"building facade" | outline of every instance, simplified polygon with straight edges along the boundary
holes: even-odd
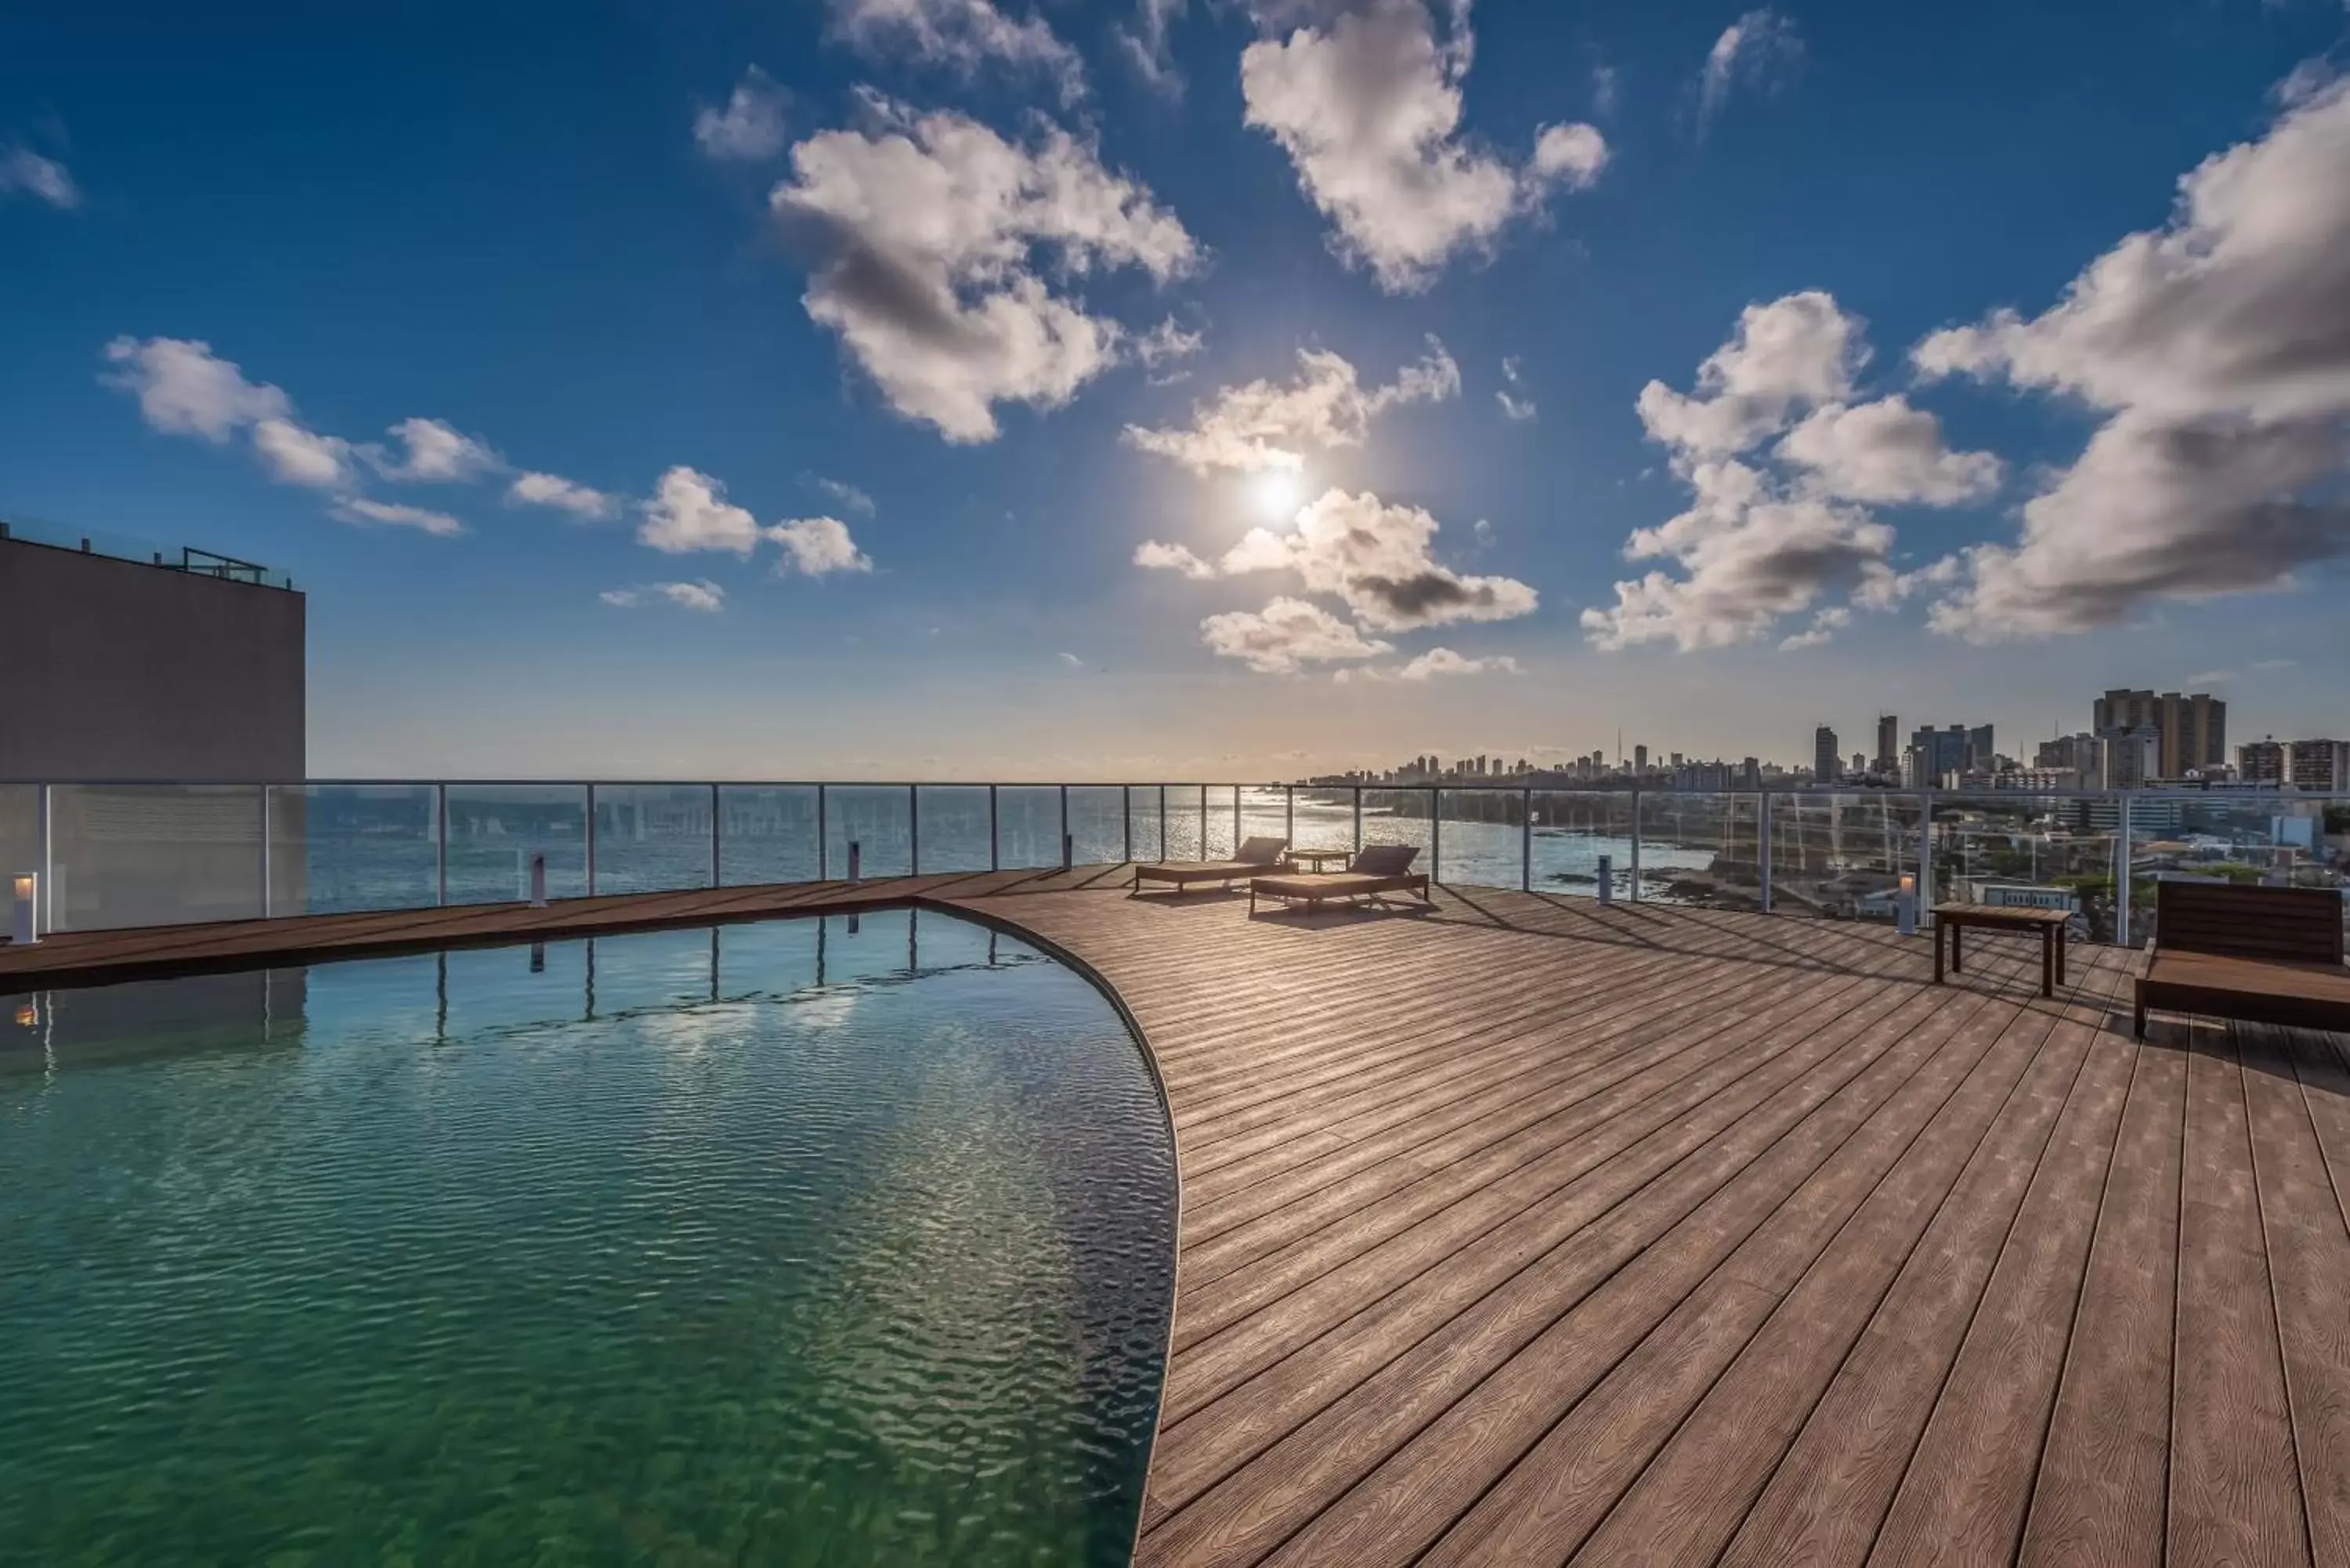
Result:
[[[1875,761],[1875,771],[1887,777],[1898,776],[1900,764],[1900,753],[1898,716],[1885,713],[1877,721],[1877,752]]]
[[[2303,790],[2334,793],[2350,792],[2350,742],[2320,739],[2292,742],[2286,748],[2285,781]]]
[[[2209,694],[2180,694],[2116,689],[2094,701],[2094,731],[2098,733],[2151,728],[2158,736],[2158,763],[2155,777],[2177,779],[2202,770],[2224,767],[2227,760],[2225,702]]]
[[[1839,740],[1835,731],[1830,726],[1821,725],[1815,729],[1814,742],[1814,779],[1819,784],[1831,784],[1838,781],[1842,771],[1839,754]]]

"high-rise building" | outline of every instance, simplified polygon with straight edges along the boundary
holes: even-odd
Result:
[[[1634,749],[1634,771],[1637,775],[1645,775],[1648,770],[1648,747],[1644,744],[1637,744]]]
[[[2246,784],[2278,784],[2285,781],[2287,767],[2286,746],[2271,737],[2259,742],[2246,742],[2238,748],[2238,766],[2240,778]]]
[[[1838,738],[1832,727],[1822,725],[1815,730],[1814,775],[1815,783],[1831,784],[1838,781],[1841,771],[1838,752]]]
[[[2158,693],[2116,689],[2096,699],[2093,706],[2095,732],[2152,727],[2158,737],[2158,777],[2178,778],[2198,770],[2222,767],[2226,763],[2225,701],[2207,694]]]
[[[1898,721],[1895,714],[1882,714],[1877,722],[1877,753],[1875,761],[1876,772],[1889,776],[1895,775],[1899,768]]]
[[[1996,758],[1993,725],[1970,727],[1967,732],[1967,767],[1968,771],[1988,773],[1993,771]]]
[[[2303,790],[2332,792],[2350,791],[2350,742],[2323,739],[2292,742],[2286,749],[2286,781]]]
[[[2100,756],[2100,786],[2108,789],[2133,789],[2144,787],[2160,777],[2161,735],[2151,723],[2113,727],[2099,732]]]
[[[1950,775],[1962,774],[1976,765],[1972,760],[1975,736],[1982,737],[1986,754],[1983,765],[1988,766],[1988,745],[1991,731],[1987,725],[1971,731],[1966,726],[1954,723],[1939,731],[1923,726],[1913,732],[1910,749],[1912,764],[1908,782],[1918,787],[1941,787]]]

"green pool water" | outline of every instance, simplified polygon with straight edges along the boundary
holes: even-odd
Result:
[[[1077,974],[1007,938],[931,913],[622,937],[0,999],[0,1561],[12,1563],[1107,1564],[1128,1560],[1155,1419],[1171,1291],[1174,1175],[1163,1111],[1141,1053],[1105,999]]]

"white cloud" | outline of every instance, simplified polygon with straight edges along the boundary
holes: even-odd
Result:
[[[1803,44],[1793,24],[1769,8],[1747,11],[1720,35],[1710,50],[1699,78],[1698,130],[1701,137],[1726,107],[1733,88],[1742,84],[1768,95],[1781,89],[1803,59]]]
[[[508,498],[515,503],[551,506],[569,513],[585,520],[606,520],[618,514],[619,504],[617,497],[551,473],[529,472],[519,474],[508,487]]]
[[[812,319],[833,329],[898,412],[933,423],[951,441],[987,441],[999,431],[993,405],[1009,400],[1044,409],[1064,406],[1086,381],[1118,361],[1127,332],[1049,285],[1035,268],[1048,257],[1061,277],[1081,277],[1097,267],[1137,266],[1162,284],[1196,265],[1198,248],[1180,222],[1154,203],[1147,186],[1105,170],[1092,149],[1052,126],[1024,147],[958,113],[914,116],[885,106],[883,130],[823,131],[792,149],[793,178],[775,188],[770,202],[787,235],[816,258],[804,304]]]
[[[1518,660],[1507,656],[1468,657],[1444,647],[1436,647],[1391,670],[1365,666],[1337,670],[1333,678],[1343,683],[1354,679],[1374,681],[1399,681],[1425,682],[1441,678],[1492,673],[1519,673]]]
[[[1947,577],[1946,566],[1902,575],[1892,563],[1896,532],[1854,502],[1946,506],[1981,498],[1998,485],[2002,467],[1991,454],[1949,452],[1935,417],[1896,396],[1853,405],[1855,377],[1869,358],[1860,322],[1825,293],[1811,290],[1746,308],[1731,338],[1702,362],[1693,395],[1650,381],[1638,396],[1638,410],[1651,437],[1671,448],[1673,471],[1694,493],[1690,507],[1662,524],[1633,532],[1624,548],[1627,559],[1672,561],[1680,575],[1657,568],[1616,585],[1616,604],[1584,609],[1580,619],[1592,643],[1610,651],[1646,642],[1669,642],[1686,651],[1735,645],[1762,638],[1788,616],[1810,615],[1809,627],[1782,640],[1789,649],[1824,643],[1850,621],[1849,610],[1828,599],[1841,593],[1866,608],[1889,609],[1918,588]],[[1740,455],[1786,431],[1773,451],[1783,472],[1741,461]]]
[[[704,580],[645,584],[635,587],[604,591],[598,597],[602,603],[615,607],[632,608],[660,603],[702,613],[717,613],[724,609],[724,589],[713,581]]]
[[[1430,336],[1426,358],[1404,368],[1392,384],[1365,389],[1352,363],[1333,351],[1301,348],[1299,375],[1283,385],[1261,379],[1226,389],[1196,405],[1188,429],[1150,429],[1128,425],[1120,438],[1130,446],[1170,458],[1203,475],[1221,470],[1252,472],[1302,468],[1307,451],[1363,445],[1372,419],[1392,407],[1455,398],[1461,390],[1460,370],[1440,341]]]
[[[876,503],[870,495],[853,484],[818,475],[804,475],[806,481],[849,509],[868,517],[874,515],[877,510]]]
[[[707,156],[722,160],[764,161],[779,155],[786,140],[785,112],[787,97],[759,67],[751,66],[723,108],[704,106],[696,112],[693,126],[694,140]]]
[[[1134,564],[1149,569],[1174,570],[1193,580],[1210,580],[1221,575],[1214,565],[1201,558],[1183,545],[1148,541],[1137,546],[1133,558]]]
[[[2069,395],[2109,414],[2077,462],[2024,505],[2022,539],[1970,550],[1965,585],[1933,612],[1937,628],[1981,640],[2064,633],[2116,623],[2152,601],[2272,589],[2290,583],[2299,569],[2350,553],[2350,510],[2340,483],[2350,465],[2350,81],[2299,88],[2267,134],[2214,155],[2181,179],[2178,206],[2163,229],[2128,235],[2082,272],[2057,304],[2035,318],[2001,310],[1981,324],[1933,334],[1913,349],[1912,361],[1927,378],[1963,373]]]
[[[1499,405],[1505,416],[1514,421],[1526,421],[1535,420],[1538,412],[1537,405],[1530,399],[1519,399],[1506,389],[1497,389],[1495,395]]]
[[[370,463],[384,478],[405,482],[467,482],[504,468],[504,460],[484,441],[458,431],[442,421],[411,417],[389,427],[389,432],[405,447],[406,457],[397,462],[370,448],[366,453]]]
[[[1180,97],[1184,88],[1183,78],[1173,59],[1169,36],[1172,21],[1187,10],[1187,0],[1136,0],[1135,20],[1131,26],[1121,25],[1113,31],[1118,48],[1146,85],[1170,97]]]
[[[1851,393],[1854,376],[1869,356],[1860,338],[1861,322],[1841,311],[1832,295],[1813,289],[1744,308],[1733,337],[1700,364],[1695,394],[1679,394],[1658,380],[1649,381],[1638,396],[1638,410],[1651,438],[1692,454],[1725,454],[1740,452],[1784,429],[1800,405],[1844,401]]]
[[[108,384],[135,393],[146,423],[159,431],[199,436],[217,443],[225,441],[234,431],[265,419],[290,417],[291,401],[277,386],[248,382],[236,364],[215,356],[206,341],[158,337],[140,340],[126,336],[113,338],[103,350],[106,359],[122,369],[101,379]]]
[[[1251,669],[1265,673],[1294,674],[1305,663],[1368,659],[1393,651],[1391,643],[1369,638],[1316,605],[1291,597],[1276,597],[1260,612],[1230,612],[1207,618],[1201,622],[1203,643],[1218,655],[1244,660]]]
[[[1054,655],[1056,659],[1071,669],[1081,669],[1085,667],[1085,660],[1072,652],[1061,651]]]
[[[1593,113],[1604,118],[1613,115],[1620,100],[1620,75],[1616,67],[1604,63],[1594,66],[1592,73]]]
[[[2004,466],[1993,453],[1953,452],[1945,445],[1937,418],[1897,395],[1860,405],[1825,404],[1815,410],[1778,444],[1779,458],[1806,469],[1808,483],[1824,493],[1851,500],[1890,504],[1913,504],[1946,506],[1985,498],[1999,488]]]
[[[1454,0],[1442,42],[1425,0],[1369,0],[1323,27],[1310,26],[1250,45],[1241,57],[1245,123],[1272,134],[1292,160],[1303,192],[1336,224],[1335,247],[1348,262],[1367,266],[1384,289],[1399,293],[1423,287],[1460,252],[1488,250],[1510,221],[1538,208],[1554,183],[1581,189],[1596,178],[1607,157],[1601,133],[1587,125],[1545,127],[1532,160],[1522,169],[1461,139],[1464,78],[1472,47],[1465,0]]]
[[[1611,154],[1601,133],[1586,122],[1544,126],[1538,133],[1533,166],[1537,175],[1562,182],[1574,191],[1585,190],[1596,183]]]
[[[1135,360],[1148,370],[1159,372],[1181,359],[1195,356],[1202,350],[1204,342],[1201,333],[1184,329],[1170,317],[1134,340],[1133,354]]]
[[[338,520],[361,525],[380,524],[415,528],[436,536],[452,536],[465,533],[464,524],[447,513],[407,505],[377,502],[363,497],[339,497],[329,510]]]
[[[0,152],[0,198],[21,192],[61,210],[71,211],[82,206],[83,195],[65,165],[23,146],[13,146]]]
[[[870,572],[872,561],[858,549],[847,526],[836,518],[821,516],[794,520],[767,528],[764,535],[785,547],[788,565],[806,576],[819,576],[837,572]]]
[[[1085,74],[1078,55],[1037,15],[1015,21],[989,0],[829,0],[835,32],[859,50],[873,57],[901,56],[952,69],[969,78],[992,62],[1046,76],[1056,82],[1064,103],[1074,102],[1085,93]]]
[[[638,531],[639,541],[661,552],[675,554],[704,549],[729,550],[747,557],[757,545],[761,530],[750,512],[723,500],[724,487],[719,481],[681,464],[662,473],[652,498],[638,504],[642,519]]]
[[[1149,541],[1136,550],[1135,564],[1202,578],[1270,571],[1295,572],[1308,592],[1336,596],[1371,630],[1388,631],[1459,622],[1513,618],[1534,612],[1539,597],[1529,585],[1501,576],[1465,576],[1438,563],[1431,551],[1439,523],[1424,509],[1383,504],[1374,493],[1353,494],[1335,488],[1299,511],[1291,533],[1253,528],[1212,565],[1183,546]]]
[[[340,488],[355,479],[352,444],[340,438],[317,433],[288,419],[272,418],[259,421],[251,431],[255,450],[278,482],[326,488]]]

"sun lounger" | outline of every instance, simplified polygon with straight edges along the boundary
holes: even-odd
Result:
[[[2136,982],[2135,1031],[2143,1039],[2150,1009],[2317,1029],[2350,1031],[2350,967],[2345,969],[2343,895],[2329,889],[2226,886],[2168,881],[2157,883],[2157,935],[2146,950]]]
[[[1347,871],[1333,873],[1288,873],[1253,877],[1250,883],[1252,916],[1259,897],[1304,905],[1310,914],[1330,900],[1370,898],[1391,892],[1408,892],[1430,903],[1430,877],[1408,869],[1419,850],[1411,846],[1376,846],[1358,851]]]
[[[1224,861],[1160,863],[1136,866],[1130,888],[1138,890],[1146,880],[1172,885],[1179,893],[1196,884],[1220,884],[1227,887],[1242,878],[1256,876],[1279,866],[1288,846],[1287,839],[1273,836],[1255,836],[1242,844],[1232,859]]]

